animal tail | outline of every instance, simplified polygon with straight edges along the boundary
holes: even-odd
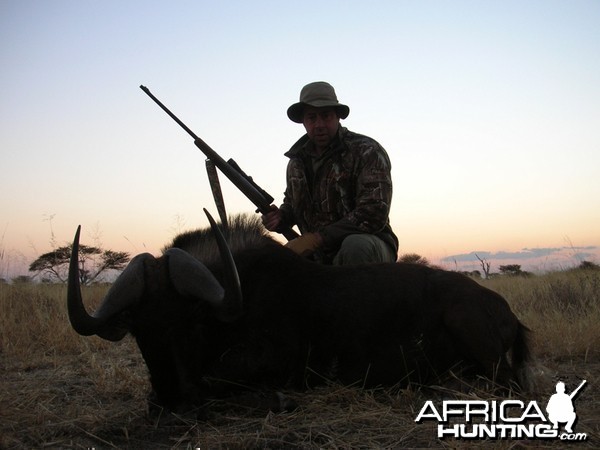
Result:
[[[512,349],[512,367],[519,386],[523,392],[530,392],[534,390],[533,381],[533,376],[530,364],[532,361],[532,353],[531,353],[529,336],[530,330],[519,321],[516,337]]]

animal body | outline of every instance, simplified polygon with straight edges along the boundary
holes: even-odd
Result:
[[[78,234],[75,238],[68,297],[69,315],[73,328],[81,334],[117,340],[129,332],[135,337],[148,368],[153,391],[153,402],[171,411],[179,411],[202,405],[209,397],[227,395],[244,387],[273,389],[300,388],[332,378],[342,383],[372,386],[435,382],[450,369],[463,367],[466,375],[482,375],[505,385],[514,382],[526,385],[526,365],[530,356],[524,327],[501,296],[460,274],[414,264],[391,263],[348,267],[323,266],[298,256],[265,234],[258,221],[242,218],[230,223],[229,238],[232,260],[223,241],[215,241],[212,230],[202,230],[177,236],[158,259],[146,253],[135,257],[114,284],[96,312],[90,316],[83,305],[77,275]]]

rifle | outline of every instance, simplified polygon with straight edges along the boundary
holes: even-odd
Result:
[[[232,158],[226,161],[207,144],[194,133],[158,99],[153,95],[147,87],[141,85],[140,88],[189,134],[194,139],[194,143],[207,157],[257,208],[257,212],[265,214],[271,211],[271,205],[274,200],[271,196],[254,182],[251,177],[246,174],[242,170]],[[297,233],[289,227],[281,227],[277,231],[285,236],[289,241],[298,237]]]

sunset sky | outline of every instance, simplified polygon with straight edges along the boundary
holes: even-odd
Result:
[[[478,266],[472,251],[491,260],[493,271],[501,264],[518,262],[535,271],[570,266],[583,259],[600,262],[600,0],[480,1],[196,1],[63,1],[0,0],[0,189],[0,278],[26,274],[28,264],[41,254],[70,241],[78,224],[83,225],[82,243],[123,251],[156,253],[178,231],[208,225],[201,208],[216,212],[204,168],[204,158],[187,135],[138,88],[143,83],[225,159],[232,158],[280,203],[285,186],[285,152],[305,131],[286,117],[286,108],[297,100],[302,85],[325,79],[335,86],[340,101],[351,107],[343,126],[378,140],[388,151],[393,165],[394,197],[390,220],[400,242],[400,253],[417,253],[449,268]],[[228,212],[252,212],[255,208],[221,176]]]

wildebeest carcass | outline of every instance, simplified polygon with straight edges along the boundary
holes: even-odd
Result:
[[[501,296],[460,274],[415,264],[392,263],[345,267],[324,266],[298,256],[267,235],[259,221],[246,217],[231,222],[229,230],[230,254],[222,238],[220,252],[216,250],[215,235],[223,237],[210,217],[212,228],[183,234],[174,239],[158,259],[147,253],[136,256],[116,281],[95,313],[89,316],[83,304],[78,279],[77,256],[79,229],[74,241],[68,292],[69,317],[74,329],[82,335],[97,335],[104,339],[120,340],[128,331],[134,336],[149,370],[155,403],[171,411],[179,411],[200,405],[210,397],[227,395],[242,388],[301,388],[326,379],[334,379],[342,383],[369,386],[435,382],[450,369],[462,367],[465,375],[481,375],[504,385],[515,383],[526,387],[526,367],[530,356],[526,338],[527,330],[519,321]]]

